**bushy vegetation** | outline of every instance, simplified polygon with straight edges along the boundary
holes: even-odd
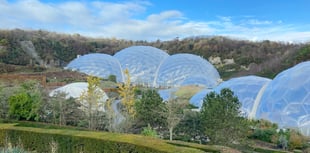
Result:
[[[116,123],[115,117],[111,116],[114,112],[109,103],[105,106],[107,111],[110,115],[104,113],[94,119],[87,117],[88,111],[79,109],[81,105],[77,99],[66,99],[64,94],[60,94],[53,97],[48,97],[48,95],[38,83],[31,81],[26,82],[14,87],[10,87],[2,85],[0,89],[2,91],[0,95],[2,108],[0,108],[1,116],[1,122],[15,122],[19,120],[39,121],[44,123],[38,124],[31,122],[22,122],[14,127],[32,127],[48,129],[58,129],[74,131],[75,130],[84,131],[87,129],[131,133],[154,137],[158,139],[172,139],[205,144],[220,144],[234,147],[235,144],[248,145],[250,143],[242,143],[251,140],[258,140],[273,144],[273,149],[293,150],[294,149],[307,149],[306,140],[300,133],[293,130],[279,130],[277,125],[264,120],[254,121],[247,120],[241,116],[240,111],[241,104],[229,89],[222,90],[219,94],[213,93],[206,95],[201,112],[191,111],[191,108],[186,97],[171,99],[164,103],[156,91],[157,90],[144,88],[134,88],[140,92],[130,92],[135,99],[133,108],[136,115],[133,116],[126,116],[127,110],[120,102],[119,110],[125,109],[123,113],[125,119],[120,123]],[[69,145],[77,138],[59,138]],[[89,123],[91,120],[96,121],[96,128],[90,128]],[[93,140],[84,139],[88,143],[94,143]],[[57,147],[63,147],[57,143]],[[24,98],[19,98],[22,94]],[[57,142],[51,140],[47,142]],[[88,110],[93,112],[94,109]],[[22,109],[18,105],[22,105]]]
[[[71,35],[59,34],[42,30],[34,31],[29,31],[18,29],[13,30],[0,30],[0,63],[19,65],[32,65],[40,71],[42,65],[52,66],[64,66],[78,55],[97,52],[98,53],[104,53],[112,55],[124,48],[135,45],[142,45],[153,46],[166,51],[170,54],[183,53],[190,53],[198,55],[208,59],[211,57],[220,57],[222,64],[217,65],[221,74],[228,78],[248,74],[258,74],[263,76],[272,77],[276,74],[284,69],[302,61],[309,60],[309,45],[303,44],[291,44],[280,42],[265,41],[255,42],[244,40],[236,40],[224,37],[194,37],[186,38],[181,40],[177,39],[168,41],[163,41],[159,40],[154,42],[113,39],[96,39],[84,37],[78,34]],[[0,72],[9,72],[14,71],[14,66],[0,66]],[[234,59],[234,63],[229,64],[225,64],[224,59]],[[35,59],[31,54],[32,51],[37,52],[39,58]],[[34,48],[29,48],[22,46],[25,42]],[[38,68],[34,65],[40,65]]]
[[[153,129],[150,125],[149,123],[148,126],[143,128],[142,132],[141,133],[142,135],[147,136],[154,137],[154,138],[158,137],[156,130]]]
[[[47,129],[37,128],[23,127],[19,126],[17,127],[11,124],[0,124],[0,147],[5,147],[6,144],[11,143],[12,146],[17,146],[22,144],[23,148],[29,151],[44,152],[51,152],[51,150],[56,149],[56,152],[113,152],[170,152],[196,153],[203,152],[201,149],[196,149],[199,147],[180,147],[175,145],[171,145],[162,140],[137,135],[133,135],[112,133],[97,132],[83,131],[70,130],[58,129]],[[209,149],[213,152],[218,152],[218,150],[210,147]],[[198,146],[202,148],[204,146]]]
[[[42,101],[42,94],[41,89],[42,89],[38,83],[33,81],[29,81],[22,83],[19,90],[8,98],[9,106],[9,116],[12,118],[20,120],[39,120],[39,115],[38,115],[40,104]]]
[[[250,139],[254,139],[259,140],[273,144],[277,145],[276,146],[275,148],[279,148],[284,150],[305,149],[307,148],[307,142],[306,138],[297,131],[293,129],[279,129],[277,125],[266,120],[256,120],[258,121],[254,121],[251,123],[253,126],[253,132],[248,136]]]

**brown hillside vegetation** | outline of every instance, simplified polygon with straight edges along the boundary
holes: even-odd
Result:
[[[165,51],[170,54],[185,53],[190,53],[198,55],[208,60],[215,65],[224,79],[227,79],[231,77],[252,74],[269,77],[271,78],[281,71],[298,63],[303,61],[310,60],[310,44],[290,44],[292,43],[266,41],[254,42],[246,40],[238,40],[220,36],[210,37],[194,37],[164,41],[158,40],[153,42],[141,41],[123,40],[112,38],[92,38],[84,37],[78,34],[69,35],[65,34],[60,34],[41,30],[35,31],[27,31],[19,29],[14,30],[0,30],[0,63],[15,65],[50,67],[63,67],[78,55],[82,55],[90,53],[104,53],[112,55],[124,48],[135,45],[146,45],[156,47]],[[2,66],[0,72],[4,72]]]

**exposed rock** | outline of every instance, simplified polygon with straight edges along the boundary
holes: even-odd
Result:
[[[216,57],[210,56],[209,59],[208,59],[211,64],[216,65],[222,65],[222,62],[220,57]]]
[[[223,61],[224,65],[235,64],[233,57],[232,59],[224,59]]]

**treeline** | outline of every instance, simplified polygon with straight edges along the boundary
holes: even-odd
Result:
[[[191,37],[183,39],[176,39],[168,41],[164,41],[158,40],[153,42],[125,40],[113,38],[90,38],[75,34],[71,35],[45,31],[41,30],[35,31],[28,31],[16,29],[14,30],[0,30],[0,63],[19,65],[40,65],[54,67],[64,66],[78,55],[90,53],[104,53],[112,55],[124,48],[135,45],[146,45],[155,47],[164,50],[169,54],[184,53],[190,53],[198,55],[210,60],[210,58],[216,59],[215,64],[224,79],[229,77],[250,74],[254,74],[262,76],[273,77],[281,71],[296,64],[310,59],[310,44],[292,44],[290,43],[266,41],[254,42],[246,40],[238,40],[220,36],[210,37]],[[231,62],[224,62],[228,60]]]
[[[119,85],[119,95],[115,95],[103,103],[99,93],[95,90],[100,84],[99,78],[93,77],[88,77],[89,88],[78,98],[66,98],[66,93],[60,92],[52,97],[39,83],[32,81],[27,81],[21,84],[14,86],[8,86],[0,84],[0,122],[33,121],[31,122],[23,122],[22,126],[31,127],[45,127],[51,129],[72,129],[89,130],[113,132],[113,142],[107,144],[114,144],[114,137],[120,133],[142,134],[143,135],[162,139],[177,140],[206,144],[224,145],[238,148],[244,152],[254,152],[255,146],[250,145],[256,141],[268,144],[271,148],[276,149],[291,150],[298,149],[308,153],[310,146],[306,143],[310,140],[293,129],[281,129],[275,124],[265,120],[250,120],[244,117],[240,111],[241,103],[231,90],[226,88],[220,91],[220,93],[211,92],[204,97],[201,111],[193,111],[194,106],[189,104],[188,99],[177,97],[173,95],[170,97],[175,97],[164,102],[156,90],[131,86],[130,81],[126,81],[124,85]],[[48,135],[33,133],[33,139],[25,139],[32,133],[20,133],[16,134],[4,131],[0,128],[0,147],[9,140],[14,142],[13,145],[21,142],[28,150],[28,144],[34,147],[29,149],[36,149],[41,148],[44,150],[38,152],[46,152],[48,142],[55,141],[59,144],[69,146],[75,146],[74,138],[61,136],[57,133]],[[90,137],[84,137],[81,135],[83,139],[78,141],[87,146],[96,143],[103,143],[98,139],[94,140],[88,143]],[[137,145],[143,149],[148,144],[144,142]],[[118,140],[137,140],[132,137]],[[110,142],[111,137],[101,137]],[[6,134],[9,139],[2,139]],[[113,108],[114,103],[119,112]],[[102,150],[95,147],[94,150]],[[61,152],[73,152],[69,150]],[[75,149],[65,147],[65,149]],[[120,103],[116,102],[120,99]]]

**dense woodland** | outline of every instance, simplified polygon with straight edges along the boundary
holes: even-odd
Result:
[[[14,30],[0,30],[0,72],[2,73],[15,71],[13,65],[51,67],[60,67],[64,66],[78,55],[83,55],[89,53],[104,53],[112,55],[124,48],[135,45],[146,45],[155,47],[163,50],[170,54],[185,53],[190,53],[198,55],[207,59],[216,66],[223,78],[227,79],[231,77],[249,74],[254,74],[271,78],[281,71],[298,63],[310,59],[310,43],[300,44],[293,44],[291,43],[266,41],[254,42],[246,40],[238,40],[220,36],[208,37],[203,36],[199,37],[191,37],[182,39],[176,38],[174,40],[166,41],[159,40],[152,42],[142,41],[122,40],[114,38],[90,38],[75,34],[71,35],[45,31],[41,30],[35,31],[28,31],[16,29]]]

